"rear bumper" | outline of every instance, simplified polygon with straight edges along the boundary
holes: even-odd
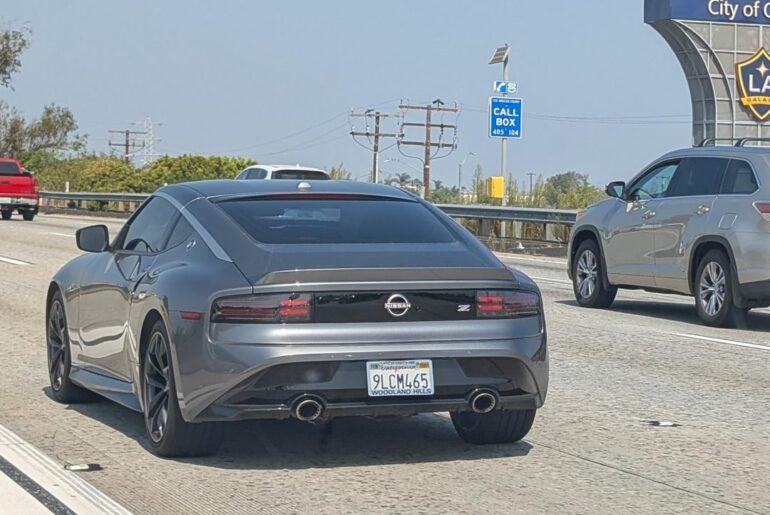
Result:
[[[0,192],[0,209],[5,210],[12,209],[10,210],[20,209],[28,210],[32,208],[37,211],[39,202],[37,198],[23,197],[5,196]]]
[[[542,406],[547,393],[549,368],[546,336],[544,331],[536,336],[506,339],[442,343],[428,342],[328,345],[225,345],[206,342],[204,352],[196,352],[186,343],[175,344],[177,394],[184,419],[191,422],[289,418],[294,401],[301,396],[312,395],[322,399],[325,406],[324,417],[352,416],[408,415],[424,412],[467,411],[470,393],[479,388],[489,388],[499,393],[499,407],[511,409],[535,409]],[[376,360],[405,360],[410,359],[432,359],[434,364],[435,395],[427,397],[403,397],[369,398],[367,388],[366,362]]]

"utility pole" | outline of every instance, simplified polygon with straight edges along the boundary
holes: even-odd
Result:
[[[527,174],[529,177],[530,181],[529,192],[531,198],[533,191],[533,178],[536,174],[532,172],[530,172]]]
[[[390,137],[399,138],[401,134],[395,133],[381,133],[381,120],[389,118],[400,118],[400,115],[388,114],[369,109],[362,113],[351,113],[351,118],[364,118],[367,120],[365,132],[356,131],[353,129],[350,133],[354,138],[358,136],[373,138],[373,147],[372,145],[373,159],[371,181],[375,184],[379,182],[379,167],[380,145],[380,139]],[[369,132],[368,120],[374,118],[374,132]]]
[[[423,198],[430,199],[430,184],[431,160],[436,157],[433,153],[433,149],[436,149],[436,154],[445,148],[451,149],[448,155],[457,148],[456,137],[457,129],[457,125],[438,123],[433,123],[433,113],[456,113],[460,110],[455,106],[451,107],[444,107],[444,104],[439,98],[432,103],[425,106],[417,105],[402,104],[398,107],[403,110],[420,110],[425,111],[425,123],[402,122],[402,128],[401,133],[405,132],[404,127],[425,127],[425,137],[424,141],[399,141],[399,146],[403,145],[420,146],[424,147],[423,168]],[[442,133],[447,129],[453,131],[454,137],[452,143],[432,142],[432,130],[436,128],[440,129]]]
[[[120,142],[114,142],[110,139],[108,143],[109,147],[121,147],[123,150],[123,157],[126,163],[130,163],[132,151],[135,150],[143,149],[145,145],[143,140],[141,143],[137,142],[136,136],[145,136],[145,132],[141,131],[132,131],[127,129],[125,130],[108,130],[110,134],[122,135],[124,139]]]

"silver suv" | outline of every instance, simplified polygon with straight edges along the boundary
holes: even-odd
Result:
[[[627,184],[620,181],[607,185],[609,198],[591,206],[579,215],[569,246],[569,271],[577,301],[582,307],[605,308],[612,304],[619,288],[629,288],[694,296],[698,315],[708,326],[743,326],[748,309],[770,306],[770,149],[743,146],[748,140],[740,140],[734,147],[706,145],[715,141],[710,139],[698,147],[672,152],[655,161]]]

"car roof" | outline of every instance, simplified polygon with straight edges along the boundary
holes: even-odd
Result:
[[[20,164],[18,160],[11,158],[4,157],[0,157],[0,162],[9,162],[13,163]]]
[[[725,146],[709,146],[684,148],[667,153],[660,159],[664,159],[676,157],[695,156],[714,155],[728,157],[753,156],[759,156],[770,157],[770,147],[745,147]]]
[[[310,171],[314,171],[321,172],[327,175],[327,172],[319,168],[303,166],[299,164],[293,165],[269,164],[256,164],[248,167],[244,170],[255,169],[264,169],[270,172],[281,170],[291,170]]]
[[[323,194],[362,195],[375,196],[415,201],[415,197],[409,193],[392,186],[353,181],[315,180],[246,181],[226,180],[208,180],[176,184],[164,187],[157,191],[166,193],[180,200],[187,200],[191,197],[203,197],[216,201],[241,197],[289,194]],[[310,185],[309,189],[299,189],[300,184]]]

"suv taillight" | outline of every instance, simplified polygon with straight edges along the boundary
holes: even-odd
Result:
[[[540,299],[539,295],[533,292],[510,290],[501,290],[497,291],[477,291],[476,313],[478,318],[512,318],[538,315],[540,312]]]
[[[756,201],[753,205],[758,212],[766,221],[770,221],[770,202],[766,202]]]
[[[269,294],[244,297],[223,298],[214,302],[211,316],[212,322],[219,323],[274,323],[297,322],[307,322],[311,320],[312,294],[288,293],[282,294]]]

